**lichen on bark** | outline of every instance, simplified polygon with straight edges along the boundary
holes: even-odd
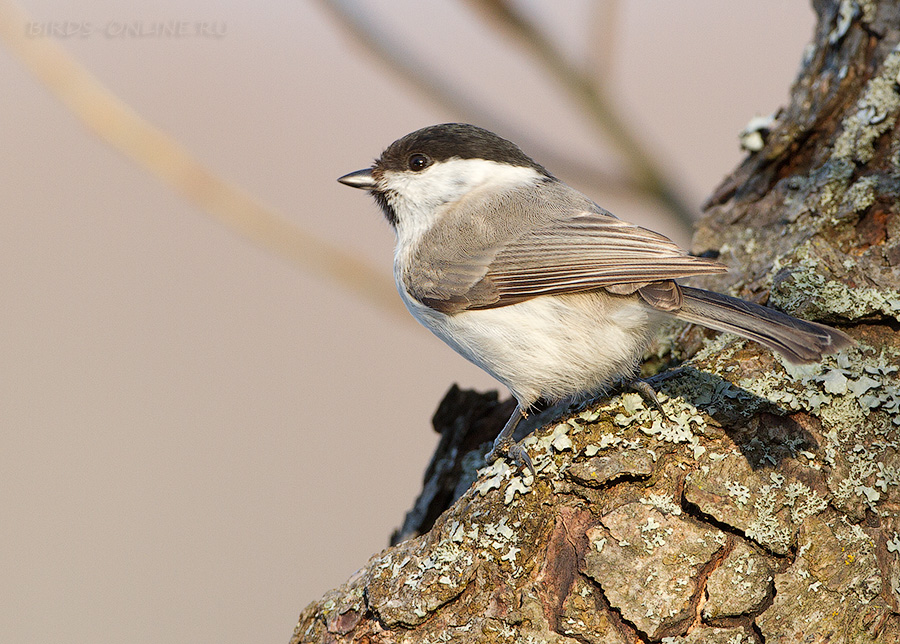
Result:
[[[509,409],[492,397],[452,389],[434,422],[443,430],[442,449],[430,467],[428,489],[398,538],[410,537],[372,558],[352,579],[302,611],[292,642],[541,642],[615,644],[627,642],[900,642],[900,177],[900,8],[895,3],[815,0],[819,23],[787,105],[774,119],[767,137],[711,198],[694,240],[694,251],[715,253],[733,269],[728,276],[703,279],[705,286],[776,306],[790,313],[841,326],[858,344],[817,364],[796,368],[749,342],[692,328],[668,335],[655,364],[681,364],[656,380],[668,421],[633,394],[618,394],[572,410],[560,406],[541,415],[541,426],[523,441],[539,472],[534,480],[500,462],[477,471],[486,441]]]

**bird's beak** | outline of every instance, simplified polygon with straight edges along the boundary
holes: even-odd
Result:
[[[374,190],[377,185],[371,169],[364,169],[350,173],[338,178],[339,182],[345,185],[356,188],[366,190]]]

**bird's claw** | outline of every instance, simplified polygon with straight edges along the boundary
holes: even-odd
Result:
[[[669,420],[668,416],[658,399],[656,392],[653,388],[647,381],[638,379],[629,383],[630,388],[639,394],[643,400],[652,406],[662,415],[665,420]]]
[[[531,459],[526,450],[520,445],[509,439],[498,440],[494,445],[491,451],[486,458],[487,463],[492,463],[499,459],[504,458],[512,462],[519,471],[526,467],[531,474],[533,479],[536,478],[536,472]]]

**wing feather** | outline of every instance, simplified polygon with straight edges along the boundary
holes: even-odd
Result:
[[[421,246],[430,251],[415,258],[415,280],[406,280],[412,295],[429,306],[446,313],[505,306],[543,295],[573,293],[608,287],[615,293],[634,292],[651,283],[728,270],[725,266],[712,260],[690,256],[665,236],[618,219],[563,184],[547,189],[544,204],[526,192],[517,200],[508,196],[490,212],[491,203],[470,204],[468,212],[459,208],[437,227],[430,242]],[[471,252],[450,254],[447,242],[454,234],[481,242]],[[643,297],[648,300],[655,299],[650,293],[668,294],[669,289],[664,287],[656,291],[650,288]],[[542,220],[534,216],[534,210],[553,214]],[[570,207],[561,209],[559,201],[567,199],[572,202]],[[475,209],[489,216],[472,217]],[[525,223],[517,228],[510,222]],[[477,218],[478,229],[470,223]]]

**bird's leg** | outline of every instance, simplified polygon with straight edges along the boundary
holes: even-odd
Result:
[[[521,419],[526,416],[526,410],[519,404],[495,440],[491,451],[485,459],[489,464],[500,458],[508,458],[520,468],[527,467],[534,479],[536,473],[533,464],[525,449],[514,442],[513,435],[515,429]]]
[[[628,387],[640,395],[643,400],[651,405],[662,415],[664,419],[669,420],[666,413],[658,399],[656,392],[650,384],[646,380],[636,379],[628,383]]]

